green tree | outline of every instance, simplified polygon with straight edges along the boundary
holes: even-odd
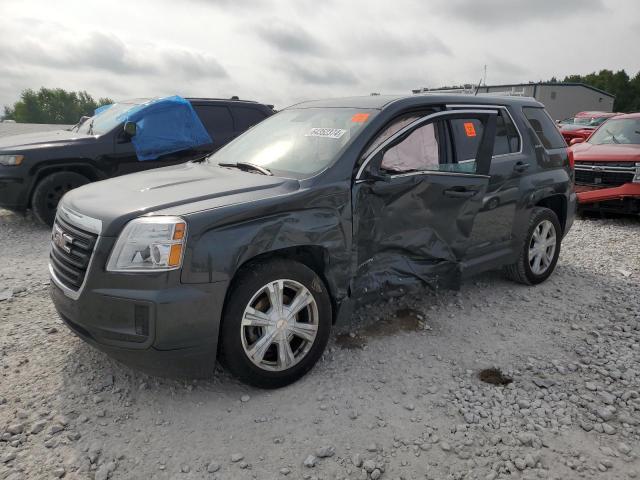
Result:
[[[598,72],[593,72],[586,75],[570,75],[565,77],[563,82],[576,82],[583,83],[608,92],[615,96],[613,111],[623,112],[640,111],[640,71],[632,80],[624,69],[616,72],[607,69],[603,69]]]
[[[99,98],[96,102],[90,94],[85,91],[73,92],[59,88],[51,89],[43,87],[36,91],[28,88],[22,92],[19,100],[12,107],[4,106],[4,118],[13,120],[20,123],[41,123],[64,124],[75,124],[84,115],[91,116],[96,108],[102,105],[113,103],[110,98]]]

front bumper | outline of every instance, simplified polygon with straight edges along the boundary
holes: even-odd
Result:
[[[127,282],[118,282],[119,275],[110,274],[101,269],[95,269],[78,295],[71,295],[52,273],[50,292],[54,305],[60,316],[69,328],[87,343],[124,363],[154,375],[174,377],[203,377],[211,374],[214,368],[222,309],[227,287],[227,282],[190,285],[153,278],[146,279],[144,275],[128,275]]]
[[[640,213],[640,183],[627,183],[619,186],[607,188],[597,188],[586,186],[576,186],[580,209],[591,210],[608,211],[614,213],[626,213],[633,214]]]
[[[576,190],[578,191],[578,200],[580,204],[591,203],[612,200],[618,200],[630,197],[640,199],[640,183],[627,183],[619,186],[607,188],[594,188],[586,186],[576,186]]]
[[[0,207],[8,209],[21,211],[26,209],[28,205],[28,193],[30,186],[26,180],[18,176],[8,176],[0,175]]]

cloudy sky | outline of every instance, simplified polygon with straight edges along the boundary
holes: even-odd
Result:
[[[409,93],[412,88],[477,82],[487,64],[487,84],[534,81],[576,73],[586,73],[603,68],[624,69],[633,74],[640,70],[640,3],[636,0],[279,0],[109,0],[0,0],[0,105],[12,104],[24,88],[60,87],[118,99],[179,94],[185,96],[226,97],[237,95],[282,107],[303,99],[370,93]]]

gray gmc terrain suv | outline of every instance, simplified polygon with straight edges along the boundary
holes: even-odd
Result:
[[[533,99],[429,94],[406,97],[372,96],[308,102],[292,106],[263,121],[204,160],[133,174],[80,187],[63,196],[53,229],[50,265],[52,298],[63,321],[84,340],[124,362],[161,375],[205,375],[212,372],[216,358],[244,382],[270,389],[288,384],[303,376],[319,359],[327,343],[332,325],[348,317],[355,303],[383,291],[404,291],[416,285],[457,287],[464,276],[502,267],[511,279],[531,285],[544,281],[556,267],[562,239],[573,222],[576,202],[573,187],[573,165],[566,144],[542,105]]]

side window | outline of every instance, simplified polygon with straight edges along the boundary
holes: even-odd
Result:
[[[504,110],[500,109],[496,121],[496,136],[494,144],[493,156],[519,152],[520,150],[520,139],[516,128],[511,118]]]
[[[543,108],[535,107],[523,107],[523,112],[531,127],[535,132],[542,145],[547,149],[566,148],[566,143],[554,123]]]
[[[400,143],[385,151],[381,165],[382,169],[390,172],[399,173],[414,171],[433,170],[440,170],[440,161],[438,143],[436,132],[436,127],[432,122],[416,129],[405,139]]]
[[[214,144],[220,145],[225,143],[231,139],[234,135],[233,120],[230,112],[228,108],[224,106],[202,105],[194,107],[203,124],[213,140]]]
[[[469,120],[453,120],[451,123],[455,144],[456,157],[457,162],[463,162],[471,159],[475,159],[482,135],[482,123],[476,119]],[[493,152],[493,156],[519,152],[520,148],[520,139],[517,130],[510,117],[504,110],[499,109],[496,121],[496,133]],[[473,130],[464,127],[470,121],[473,126]]]
[[[459,164],[473,163],[473,171],[475,171],[475,161],[481,140],[483,131],[483,126],[481,121],[477,119],[455,119],[450,121],[450,125],[454,143],[454,163]]]
[[[266,115],[262,112],[254,108],[248,107],[233,106],[232,109],[235,121],[236,131],[237,133],[243,132],[266,118]]]

